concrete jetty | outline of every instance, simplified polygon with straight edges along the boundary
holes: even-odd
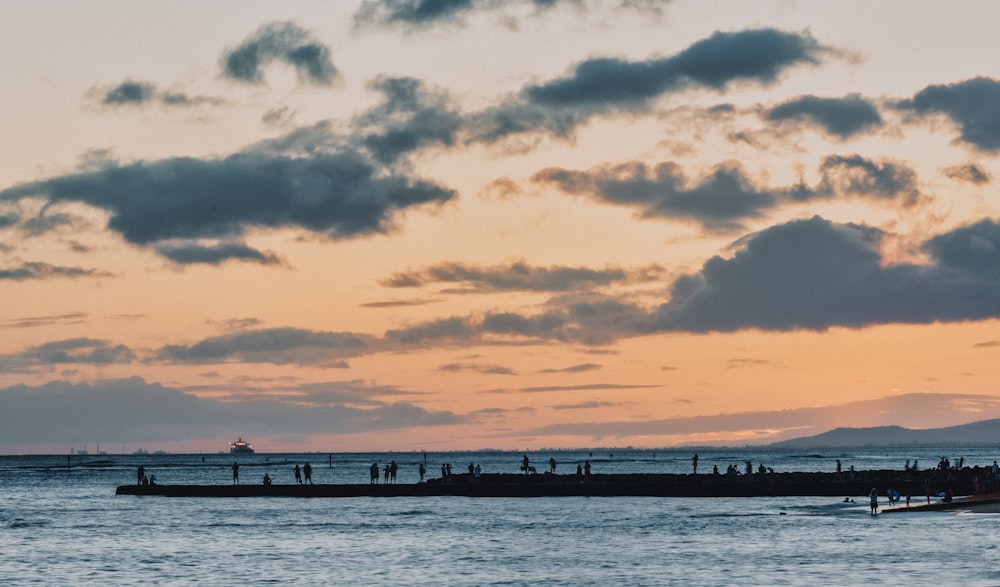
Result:
[[[129,495],[181,497],[304,497],[308,498],[458,496],[481,497],[632,496],[668,497],[847,496],[866,496],[873,486],[882,493],[891,488],[918,501],[924,496],[923,479],[933,477],[932,486],[935,492],[944,489],[944,480],[937,480],[939,473],[931,470],[915,476],[906,476],[898,471],[856,471],[852,479],[848,474],[791,472],[746,475],[678,474],[594,474],[587,483],[575,475],[537,474],[483,474],[477,479],[465,474],[454,474],[448,483],[438,478],[415,484],[359,484],[273,485],[253,484],[118,486],[116,495]],[[967,489],[964,476],[959,476],[955,490],[958,495],[971,494],[971,479]]]

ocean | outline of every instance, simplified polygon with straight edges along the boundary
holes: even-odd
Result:
[[[230,484],[233,455],[102,455],[0,456],[0,585],[593,585],[1000,585],[998,515],[954,512],[870,516],[863,495],[846,504],[842,498],[653,498],[617,497],[493,498],[435,497],[316,499],[278,498],[175,498],[115,495],[116,486],[135,483],[139,464],[161,484]],[[265,472],[279,484],[295,483],[291,467],[311,463],[315,483],[367,483],[370,464],[397,461],[399,483],[417,483],[419,464],[427,460],[428,477],[438,477],[445,462],[461,473],[473,462],[489,473],[517,473],[524,453],[497,451],[441,453],[261,454],[239,457],[241,483],[260,483]],[[838,458],[846,469],[903,469],[905,461],[917,460],[921,471],[935,467],[941,458],[985,467],[1000,457],[1000,449],[932,448],[910,449],[774,450],[751,448],[699,449],[699,473],[750,460],[778,471],[833,471]],[[527,452],[533,466],[547,471],[549,457],[557,460],[557,473],[573,473],[578,465],[590,459],[595,473],[690,473],[692,450],[585,449]]]

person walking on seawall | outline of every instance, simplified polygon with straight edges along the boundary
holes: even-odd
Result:
[[[521,469],[523,470],[525,474],[527,474],[529,469],[529,459],[525,453],[523,456]]]
[[[878,512],[878,493],[876,488],[872,488],[869,494],[871,514],[875,516]]]
[[[239,485],[239,467],[238,463],[234,461],[232,468],[233,481],[233,485]]]

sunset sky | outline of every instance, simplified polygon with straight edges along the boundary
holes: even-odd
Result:
[[[72,448],[217,452],[242,435],[264,452],[468,449],[764,443],[849,426],[937,427],[1000,417],[1000,40],[1000,3],[636,0],[419,0],[166,2],[0,2],[0,309],[0,453],[66,453]]]

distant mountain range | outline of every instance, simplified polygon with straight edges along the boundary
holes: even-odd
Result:
[[[961,425],[930,429],[910,429],[898,426],[885,426],[865,428],[837,428],[821,434],[773,443],[767,446],[781,448],[814,448],[837,447],[890,446],[919,446],[923,445],[944,446],[1000,446],[1000,419],[992,419]]]

